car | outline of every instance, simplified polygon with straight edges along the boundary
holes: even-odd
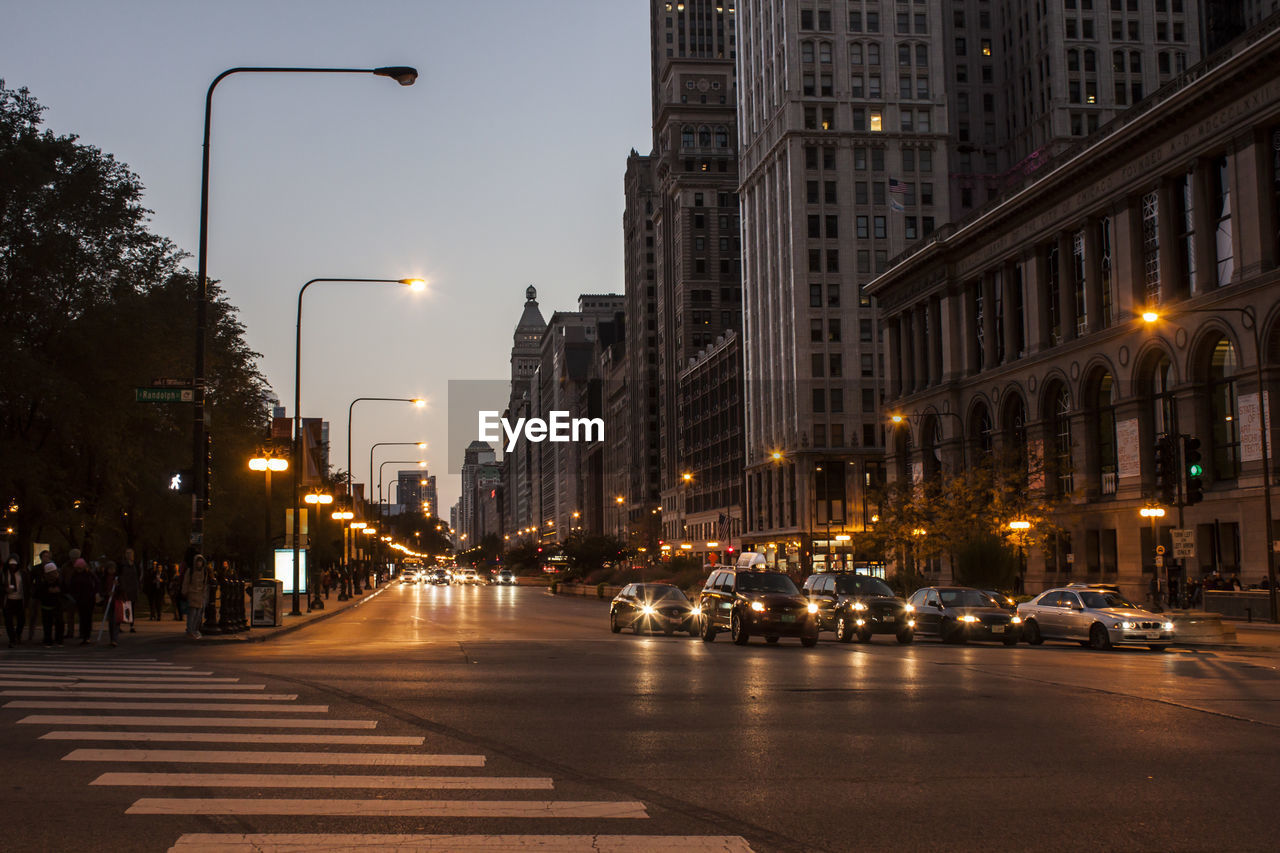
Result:
[[[495,577],[493,582],[497,585],[516,585],[516,580],[512,571],[508,569],[501,569]]]
[[[430,583],[438,585],[450,585],[452,581],[451,575],[447,569],[442,568],[438,568],[428,574],[427,579]]]
[[[644,630],[661,630],[669,636],[678,630],[686,632],[691,636],[697,636],[701,630],[700,611],[675,585],[660,583],[632,583],[627,585],[615,596],[610,605],[610,628],[613,633],[618,633],[625,627],[630,627],[635,634]]]
[[[699,597],[703,642],[712,642],[720,629],[728,629],[735,644],[745,646],[753,635],[762,635],[769,643],[776,643],[781,636],[798,637],[806,648],[816,645],[818,638],[818,605],[804,597],[788,575],[752,566],[748,568],[726,568],[711,573]]]
[[[477,584],[481,583],[481,579],[474,568],[467,568],[462,573],[461,582],[467,584]]]
[[[1014,598],[998,591],[989,589],[983,589],[982,591],[993,599],[1001,608],[1011,612],[1016,612],[1017,603]]]
[[[950,586],[946,587],[927,587],[916,591],[908,600],[915,610],[915,633],[938,636],[943,642],[963,643],[972,640],[997,640],[1010,647],[1016,644],[1021,635],[1022,619],[1017,615],[1002,609],[997,602],[984,592],[975,588]]]
[[[416,570],[405,570],[401,575],[400,580],[402,584],[417,584],[419,580]]]
[[[1119,593],[1107,589],[1071,586],[1049,589],[1019,606],[1018,611],[1024,622],[1024,636],[1028,643],[1039,646],[1045,639],[1074,640],[1098,650],[1106,650],[1116,646],[1144,645],[1153,651],[1164,651],[1174,640],[1174,624],[1160,616],[1136,606]]]
[[[874,634],[893,634],[902,645],[912,642],[914,635],[914,609],[895,594],[885,582],[872,576],[853,573],[822,573],[811,575],[802,586],[810,601],[818,605],[818,630],[833,630],[840,642],[850,642],[856,637],[859,642],[868,643]]]

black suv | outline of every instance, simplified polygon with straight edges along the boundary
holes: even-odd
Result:
[[[903,600],[895,596],[892,590],[883,580],[867,575],[848,573],[823,573],[811,575],[804,583],[804,591],[818,608],[819,630],[834,630],[839,641],[848,643],[856,637],[859,642],[869,642],[874,634],[894,634],[899,644],[911,643],[914,637],[914,609]]]
[[[817,607],[803,596],[789,577],[784,574],[768,571],[728,568],[712,572],[700,595],[699,603],[702,614],[702,640],[712,642],[720,629],[728,628],[735,644],[745,645],[752,635],[762,635],[769,643],[776,643],[781,636],[799,637],[803,646],[810,647],[816,645],[818,638]]]

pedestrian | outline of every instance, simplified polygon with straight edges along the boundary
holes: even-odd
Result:
[[[27,576],[31,583],[30,593],[27,597],[26,617],[27,627],[27,642],[33,642],[35,629],[40,622],[40,603],[39,598],[36,594],[36,582],[43,573],[43,564],[48,561],[42,557],[40,560],[27,568]]]
[[[171,567],[167,585],[167,589],[174,611],[174,620],[181,621],[184,617],[181,588],[185,572],[176,564]]]
[[[120,630],[124,600],[122,596],[119,569],[113,561],[107,561],[104,566],[104,573],[102,581],[102,586],[106,596],[104,617],[108,630],[110,647],[117,647]]]
[[[77,558],[72,567],[73,571],[70,583],[70,592],[75,604],[78,620],[81,641],[80,645],[90,644],[94,611],[101,588],[98,580],[83,558]]]
[[[63,591],[62,614],[65,624],[64,636],[69,639],[74,639],[77,625],[77,606],[72,591],[72,579],[75,572],[75,562],[81,559],[81,549],[73,548],[68,553],[68,558],[59,569],[61,587]]]
[[[330,568],[325,568],[321,574],[321,581],[322,589],[325,600],[328,600],[330,596],[330,588],[332,581],[332,574]]]
[[[49,648],[56,644],[61,646],[64,639],[64,625],[62,610],[64,598],[59,568],[53,561],[48,551],[43,551],[41,556],[49,558],[41,570],[40,577],[33,582],[33,591],[39,598],[42,622],[42,639],[44,647]]]
[[[135,563],[135,551],[131,548],[125,548],[123,560],[117,566],[117,599],[130,605],[130,618],[128,622],[130,633],[135,632],[134,620],[136,613],[140,585],[138,569]]]
[[[202,555],[196,554],[192,559],[192,565],[184,572],[181,587],[181,593],[186,607],[187,635],[193,639],[199,639],[201,635],[199,630],[202,620],[208,589],[208,572],[206,560]]]
[[[31,585],[29,576],[16,555],[10,555],[3,571],[3,579],[4,599],[3,604],[5,625],[10,648],[20,645],[22,632],[25,623],[27,603],[31,596]]]
[[[163,600],[165,588],[163,569],[159,562],[154,561],[146,573],[144,587],[148,600],[150,621],[160,621],[162,617]]]

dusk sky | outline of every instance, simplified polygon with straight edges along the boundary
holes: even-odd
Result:
[[[421,75],[413,87],[357,75],[235,75],[219,85],[214,101],[209,271],[227,289],[274,392],[292,409],[294,320],[298,287],[313,277],[428,278],[431,289],[422,295],[378,285],[317,285],[307,290],[303,327],[303,415],[330,420],[333,463],[345,468],[347,406],[356,396],[429,397],[426,413],[403,404],[361,403],[356,407],[353,447],[356,482],[367,480],[369,446],[376,441],[428,440],[431,470],[439,475],[441,516],[458,497],[458,478],[445,473],[463,446],[446,446],[447,381],[507,378],[511,337],[528,284],[537,286],[544,315],[575,308],[579,292],[622,292],[623,171],[630,148],[648,152],[650,137],[647,4],[641,0],[490,0],[486,2],[427,0],[250,2],[3,0],[5,26],[0,29],[0,76],[9,88],[28,87],[46,109],[46,126],[114,154],[142,178],[154,229],[194,256],[197,245],[202,114],[205,89],[219,72],[237,65],[370,67],[416,65]],[[190,349],[191,325],[184,319],[174,327],[173,346]],[[414,448],[389,448],[379,459],[411,459]]]

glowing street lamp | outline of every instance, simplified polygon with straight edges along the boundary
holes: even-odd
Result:
[[[264,521],[264,566],[269,566],[271,562],[272,547],[271,522],[272,510],[271,485],[272,473],[287,470],[289,466],[288,460],[284,457],[264,456],[252,458],[248,461],[249,470],[265,472],[264,483],[265,502]]]

